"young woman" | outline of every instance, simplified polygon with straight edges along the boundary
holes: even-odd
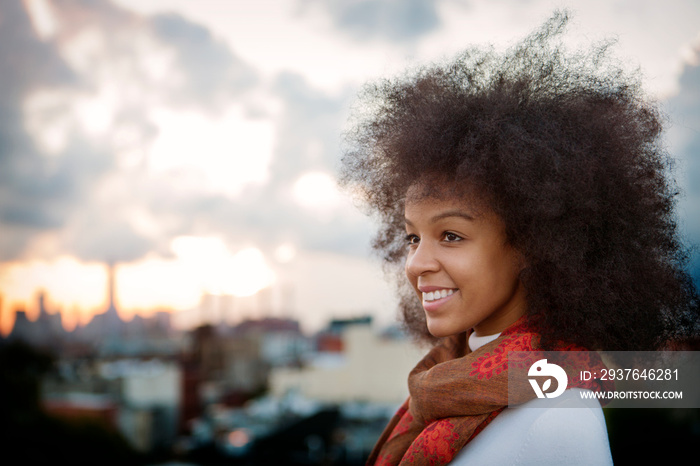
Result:
[[[685,270],[686,253],[678,236],[674,215],[676,188],[669,174],[670,160],[660,140],[661,121],[656,105],[645,98],[636,76],[624,73],[606,55],[606,45],[570,55],[556,41],[567,21],[566,14],[557,14],[539,30],[503,54],[472,48],[450,63],[420,69],[403,77],[367,87],[343,163],[343,183],[363,200],[382,225],[373,244],[398,279],[402,316],[407,329],[435,345],[409,376],[409,398],[392,419],[369,457],[368,464],[553,464],[611,464],[604,419],[597,401],[587,409],[503,410],[508,404],[508,352],[539,350],[647,350],[659,348],[689,328],[698,315],[696,291]],[[575,390],[601,390],[596,381],[573,380],[562,400],[565,406],[585,406]]]

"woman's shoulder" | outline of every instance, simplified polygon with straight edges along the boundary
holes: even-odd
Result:
[[[451,464],[458,466],[464,464],[542,465],[551,464],[588,465],[612,465],[612,460],[605,421],[602,410],[597,400],[585,397],[589,390],[575,388],[567,390],[555,400],[549,399],[534,399],[516,408],[506,409],[500,414],[464,448]]]

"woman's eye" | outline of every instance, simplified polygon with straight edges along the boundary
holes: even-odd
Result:
[[[445,232],[443,236],[445,241],[448,242],[454,242],[462,240],[462,238],[458,235],[454,233],[450,232]]]
[[[414,245],[419,243],[419,238],[417,235],[413,234],[409,234],[405,236],[406,242],[406,244],[409,245]]]

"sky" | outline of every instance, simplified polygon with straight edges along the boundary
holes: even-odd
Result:
[[[7,335],[14,321],[14,309],[24,305],[30,318],[36,318],[36,292],[47,292],[50,312],[62,311],[65,327],[72,328],[106,309],[107,263],[115,264],[117,304],[123,319],[169,308],[182,328],[217,319],[232,321],[269,315],[299,319],[306,330],[317,330],[331,318],[372,314],[380,324],[389,324],[396,314],[393,293],[368,245],[375,226],[336,185],[343,135],[357,91],[367,82],[394,75],[409,67],[446,59],[473,43],[507,47],[543,22],[558,7],[567,7],[574,16],[564,40],[573,48],[609,38],[618,40],[613,52],[630,69],[641,68],[647,93],[663,102],[669,118],[666,143],[677,161],[676,175],[685,191],[678,218],[690,242],[700,243],[700,2],[693,0],[490,0],[239,0],[0,0],[0,332]],[[201,303],[219,302],[218,311],[204,308]]]

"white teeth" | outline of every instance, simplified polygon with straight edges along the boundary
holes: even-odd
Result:
[[[423,293],[423,301],[432,301],[447,297],[454,293],[454,289],[444,289],[431,292]]]

